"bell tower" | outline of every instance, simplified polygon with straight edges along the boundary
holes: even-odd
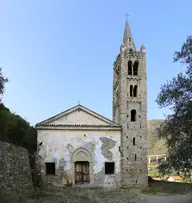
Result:
[[[128,21],[126,19],[123,41],[120,47],[120,52],[116,59],[114,63],[113,74],[113,120],[122,126],[121,143],[121,185],[125,187],[142,187],[147,186],[148,182],[147,163],[147,86],[146,63],[146,50],[143,44],[138,52],[137,52]]]

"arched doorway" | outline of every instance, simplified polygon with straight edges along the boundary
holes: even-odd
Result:
[[[74,184],[78,185],[79,184],[90,184],[91,182],[92,172],[91,168],[92,169],[91,165],[92,161],[91,155],[89,151],[88,150],[83,148],[79,148],[73,152],[72,159],[71,161],[74,174],[73,183]]]
[[[89,162],[83,161],[79,161],[81,162],[75,162],[75,184],[83,184],[90,183],[90,177]]]

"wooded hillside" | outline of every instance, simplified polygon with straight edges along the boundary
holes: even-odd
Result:
[[[149,120],[147,121],[148,131],[148,141],[147,139],[148,144],[147,151],[148,151],[148,155],[158,155],[165,154],[167,152],[167,148],[165,144],[165,141],[161,139],[158,138],[157,132],[157,128],[162,124],[164,120],[155,119],[153,120]]]

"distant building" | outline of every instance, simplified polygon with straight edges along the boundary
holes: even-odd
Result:
[[[160,181],[162,179],[160,178],[153,178],[153,180],[157,180]]]
[[[174,182],[181,182],[183,179],[179,176],[170,176],[167,181]]]

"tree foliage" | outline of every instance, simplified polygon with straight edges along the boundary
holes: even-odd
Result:
[[[4,141],[8,142],[21,146],[25,147],[29,150],[33,151],[36,149],[36,145],[37,133],[35,128],[31,126],[30,125],[28,122],[18,115],[11,113],[11,111],[2,104],[0,106],[0,139]]]
[[[3,95],[5,88],[5,83],[8,82],[8,79],[3,76],[2,72],[2,68],[0,68],[0,103],[1,101],[1,96]]]
[[[157,98],[157,102],[160,108],[168,107],[172,110],[172,114],[168,115],[165,122],[162,124],[158,130],[159,137],[165,139],[168,147],[168,155],[167,160],[161,163],[159,167],[161,173],[165,174],[169,173],[173,170],[179,173],[180,172],[186,176],[190,176],[192,172],[192,36],[188,36],[186,41],[181,48],[181,50],[176,52],[174,56],[173,61],[182,63],[186,68],[186,73],[180,73],[170,81],[167,81],[167,83],[161,86],[160,92]]]
[[[3,105],[3,103],[0,103],[0,138],[1,140],[15,144],[21,146],[26,147],[28,150],[33,151],[36,149],[36,145],[37,133],[35,128],[31,126],[28,122],[18,115],[11,113],[11,111]],[[2,73],[2,69],[0,67],[0,102],[1,102],[1,96],[3,95],[5,88],[5,83],[8,82],[8,79],[4,77]]]

